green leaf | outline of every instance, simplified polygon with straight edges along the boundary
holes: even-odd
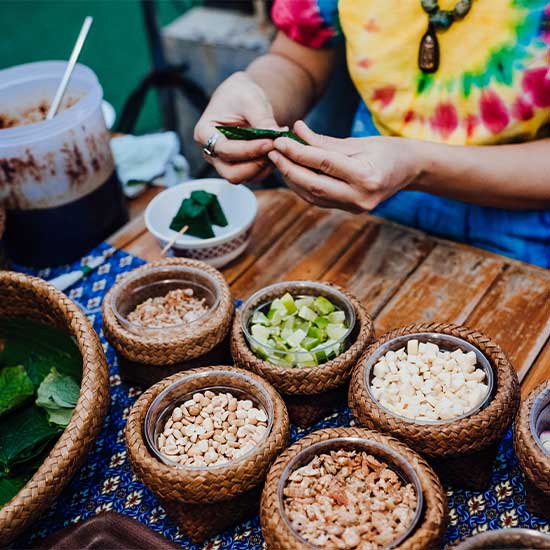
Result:
[[[21,489],[26,483],[31,476],[16,476],[18,477],[0,478],[0,508],[1,508],[18,493]]]
[[[280,131],[269,129],[263,129],[243,127],[223,126],[218,126],[216,127],[226,138],[234,140],[276,139],[280,137],[288,137],[302,144],[308,144],[292,131]]]
[[[80,382],[82,378],[82,357],[77,345],[70,335],[54,327],[26,319],[5,317],[0,317],[0,363],[9,366],[24,365],[35,386],[39,384],[52,367],[56,367],[61,374],[67,375]]]
[[[59,427],[50,425],[43,410],[35,406],[31,406],[12,413],[0,422],[0,467],[5,471],[10,471],[16,465],[30,460],[38,455],[44,449],[51,439],[59,435]]]
[[[178,211],[172,220],[169,228],[177,232],[186,225],[188,226],[186,234],[202,238],[211,238],[215,236],[212,227],[211,221],[208,215],[206,207],[196,202],[189,198],[185,198],[182,202]]]
[[[70,377],[59,374],[55,368],[52,368],[50,372],[38,388],[37,393],[36,405],[45,409],[48,414],[48,418],[50,422],[64,426],[69,422],[78,399],[80,391],[78,384]]]
[[[61,408],[59,409],[47,409],[48,419],[50,423],[64,427],[68,425],[71,419],[74,412],[74,408]]]
[[[1,416],[23,404],[28,398],[34,395],[34,386],[24,367],[20,365],[12,367],[6,367],[0,370],[0,416]]]

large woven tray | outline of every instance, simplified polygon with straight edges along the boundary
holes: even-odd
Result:
[[[79,399],[69,424],[39,469],[15,497],[0,509],[0,546],[4,546],[29,527],[46,509],[52,505],[85,458],[101,428],[109,405],[109,391],[108,370],[102,346],[90,323],[77,305],[56,289],[39,278],[0,270],[0,316],[13,316],[22,317],[53,325],[71,334],[75,339],[83,358],[83,375]]]
[[[310,550],[310,546],[300,541],[289,527],[282,515],[282,511],[279,505],[278,484],[286,466],[300,451],[318,442],[340,437],[359,437],[388,445],[404,457],[414,469],[420,481],[424,498],[424,512],[416,529],[398,548],[405,550],[433,550],[441,548],[441,541],[445,528],[447,509],[446,497],[441,483],[426,461],[408,447],[394,438],[377,432],[358,428],[329,428],[314,432],[295,443],[280,455],[269,471],[262,495],[260,517],[263,535],[269,550]]]

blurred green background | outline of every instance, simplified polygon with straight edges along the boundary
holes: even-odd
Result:
[[[0,0],[0,19],[2,26],[0,37],[0,69],[23,63],[46,60],[68,59],[85,15],[93,15],[94,22],[79,60],[95,71],[103,87],[105,99],[112,103],[119,115],[127,97],[151,68],[151,59],[143,20],[141,3],[137,0]],[[156,4],[160,25],[165,25],[194,5],[201,4],[200,0],[158,0]],[[151,91],[137,126],[136,133],[152,131],[162,126],[156,94]]]

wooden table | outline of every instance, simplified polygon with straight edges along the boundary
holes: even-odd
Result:
[[[277,281],[303,279],[332,281],[347,288],[363,302],[375,320],[376,331],[379,335],[392,328],[420,321],[439,321],[463,324],[491,336],[507,353],[518,371],[524,397],[535,386],[550,376],[550,271],[539,268],[472,247],[440,239],[367,215],[354,215],[337,210],[327,210],[311,206],[286,189],[257,191],[259,211],[252,233],[251,243],[246,253],[222,270],[236,297],[245,299],[255,290]],[[146,260],[160,259],[160,249],[154,238],[146,231],[141,213],[145,205],[158,190],[150,191],[131,205],[132,221],[110,239],[112,244]]]

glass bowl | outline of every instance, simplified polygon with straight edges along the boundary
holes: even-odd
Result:
[[[241,307],[241,327],[250,348],[254,354],[272,364],[285,367],[300,367],[305,363],[311,366],[324,363],[338,356],[350,345],[356,324],[356,314],[352,303],[344,294],[332,286],[316,282],[302,281],[279,283],[263,288],[251,296]],[[327,345],[318,346],[309,351],[283,351],[267,345],[257,340],[251,333],[249,329],[252,317],[256,311],[265,311],[274,299],[282,297],[287,292],[295,298],[310,296],[324,296],[345,313],[347,331],[341,338]]]
[[[546,455],[550,455],[550,450],[544,448],[540,436],[542,432],[550,430],[550,387],[546,387],[538,394],[533,403],[529,416],[529,423],[531,432],[536,442]]]
[[[145,271],[141,271],[122,280],[111,296],[111,306],[117,320],[123,328],[135,334],[143,336],[158,336],[173,332],[182,335],[188,330],[192,330],[201,322],[215,311],[219,304],[221,295],[221,289],[217,280],[210,273],[192,267],[175,265],[152,267]],[[127,316],[140,304],[150,298],[165,296],[171,290],[192,288],[196,298],[204,298],[209,309],[194,320],[165,327],[147,327],[138,323],[128,320]]]
[[[410,463],[397,451],[385,444],[359,437],[337,437],[315,443],[301,451],[288,462],[278,482],[277,491],[277,496],[279,511],[288,528],[303,544],[312,549],[318,548],[301,536],[293,527],[285,511],[283,491],[292,472],[308,463],[317,455],[340,450],[352,450],[366,452],[386,463],[400,478],[402,482],[413,485],[417,498],[417,504],[414,517],[410,525],[405,532],[393,541],[389,548],[393,548],[401,544],[415,529],[423,513],[424,502],[421,484],[416,472]]]
[[[274,420],[274,407],[270,396],[264,388],[254,380],[240,373],[223,370],[219,369],[206,372],[191,373],[187,376],[179,379],[161,391],[148,408],[144,421],[144,437],[149,450],[164,464],[178,468],[184,468],[198,471],[228,468],[239,462],[247,459],[266,439],[271,432]],[[175,407],[192,398],[195,393],[209,391],[216,393],[230,393],[240,399],[248,399],[252,401],[254,406],[264,411],[268,417],[266,430],[259,442],[248,452],[237,458],[218,465],[206,466],[197,466],[183,465],[171,460],[160,451],[157,444],[158,438]]]
[[[364,367],[364,381],[369,395],[379,408],[389,414],[406,421],[421,424],[430,424],[437,425],[444,424],[465,418],[478,412],[487,406],[494,392],[494,372],[488,359],[480,350],[465,340],[457,337],[440,333],[423,332],[403,335],[392,339],[379,346],[368,358]],[[373,368],[381,357],[390,351],[395,351],[407,345],[407,341],[414,339],[420,342],[437,344],[441,351],[452,351],[459,349],[466,353],[472,351],[476,354],[477,366],[484,370],[488,387],[487,395],[480,403],[462,415],[449,419],[440,420],[416,419],[400,415],[381,404],[371,391],[371,384],[373,376]]]

